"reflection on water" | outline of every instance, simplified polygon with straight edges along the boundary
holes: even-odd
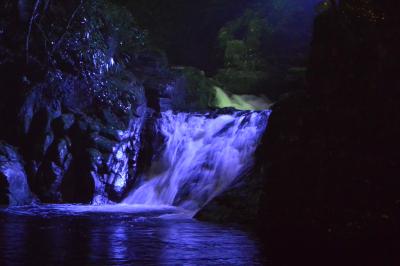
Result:
[[[112,207],[99,208],[79,206],[60,206],[55,205],[37,207],[4,209],[0,209],[0,265],[123,265],[262,265],[263,261],[258,242],[247,233],[236,228],[200,222],[177,214],[177,210],[169,208],[121,208],[111,211]]]

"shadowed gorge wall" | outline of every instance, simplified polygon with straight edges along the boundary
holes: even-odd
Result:
[[[286,255],[282,250],[296,250],[299,257],[325,260],[337,252],[342,254],[331,262],[339,262],[343,258],[356,257],[355,263],[366,261],[373,264],[392,263],[396,255],[395,249],[399,234],[399,186],[398,174],[400,169],[398,161],[399,151],[399,100],[397,72],[398,61],[393,59],[399,56],[398,41],[399,31],[396,26],[399,18],[387,2],[371,1],[342,1],[335,9],[329,8],[316,17],[307,78],[308,85],[305,91],[290,95],[274,104],[268,128],[257,151],[256,169],[247,180],[255,180],[234,188],[217,198],[198,214],[198,218],[225,222],[240,221],[250,224],[258,224],[265,237],[274,243],[272,254],[280,263]],[[259,202],[259,209],[254,212],[247,211],[250,206],[247,202]],[[293,258],[287,258],[287,262],[292,262]]]
[[[269,162],[265,167],[265,191],[261,215],[268,225],[263,228],[284,247],[304,243],[308,246],[319,247],[328,253],[338,246],[347,247],[356,245],[361,248],[354,252],[360,260],[365,259],[371,264],[391,263],[396,256],[395,251],[399,231],[398,198],[399,189],[398,182],[399,165],[398,160],[399,108],[397,103],[399,99],[397,72],[398,63],[391,58],[399,56],[398,41],[398,15],[383,1],[341,1],[338,9],[325,12],[316,18],[308,75],[309,86],[304,94],[295,95],[275,105],[270,125],[263,142],[265,160]],[[325,243],[326,250],[319,243]],[[367,250],[373,252],[365,256]]]

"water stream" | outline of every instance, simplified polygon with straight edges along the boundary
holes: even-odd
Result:
[[[169,265],[264,265],[265,261],[260,240],[250,232],[243,231],[239,227],[215,225],[198,221],[184,216],[177,209],[164,206],[153,207],[149,206],[128,205],[100,206],[66,205],[58,205],[16,206],[5,209],[0,207],[0,265],[8,266],[19,265]]]
[[[163,113],[157,124],[158,128],[165,139],[165,143],[162,154],[153,163],[150,169],[143,177],[143,183],[132,191],[130,195],[124,200],[124,204],[142,204],[178,206],[185,210],[196,211],[214,197],[230,187],[236,180],[252,166],[253,160],[253,154],[266,127],[270,111],[251,111],[235,112],[227,114],[217,114],[213,113],[205,114],[174,113],[169,111]]]

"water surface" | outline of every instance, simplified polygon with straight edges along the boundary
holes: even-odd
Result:
[[[264,261],[259,242],[252,234],[234,226],[223,226],[202,222],[189,218],[181,210],[169,207],[160,206],[156,207],[142,206],[98,206],[66,205],[37,205],[39,206],[0,208],[0,265],[179,265],[262,265]]]

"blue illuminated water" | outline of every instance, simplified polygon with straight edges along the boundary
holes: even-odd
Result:
[[[194,213],[215,197],[227,189],[239,178],[253,166],[253,156],[266,127],[270,111],[258,111],[232,112],[228,114],[207,114],[175,113],[169,111],[162,113],[157,122],[157,126],[165,141],[161,155],[153,161],[149,171],[143,175],[141,185],[133,189],[128,197],[123,202],[127,204],[145,204],[178,206]]]
[[[192,218],[195,213],[210,200],[227,189],[244,173],[251,168],[253,161],[253,154],[266,127],[270,111],[254,112],[254,111],[243,112],[198,114],[163,112],[156,125],[165,142],[160,153],[152,163],[148,172],[140,177],[141,182],[132,190],[122,204],[104,205],[44,205],[12,206],[8,208],[0,208],[0,265],[172,265],[263,265],[264,261],[261,242],[251,233],[236,226],[218,225],[198,221]],[[23,197],[29,194],[27,190],[19,190],[10,185],[11,194]]]
[[[154,207],[146,206],[106,206],[54,205],[40,205],[37,206],[13,207],[8,209],[0,209],[0,265],[157,265],[262,265],[264,262],[259,241],[252,234],[233,226],[221,226],[197,221],[186,216],[184,212],[176,208],[161,206]]]

